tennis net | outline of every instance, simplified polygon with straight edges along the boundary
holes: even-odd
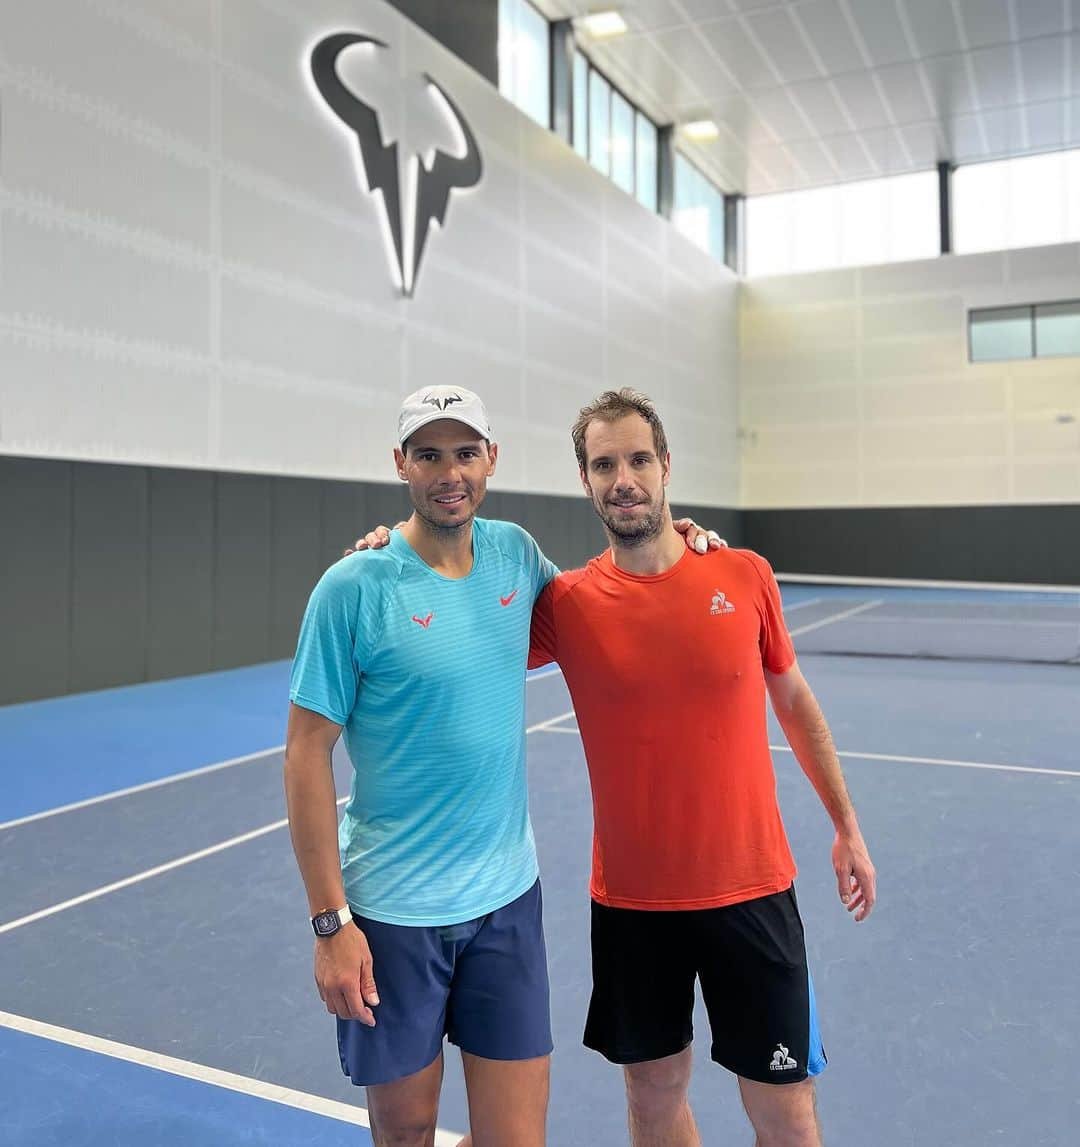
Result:
[[[983,586],[959,583],[903,582],[884,579],[827,579],[818,576],[778,574],[787,624],[799,654],[828,654],[958,660],[1011,661],[1080,665],[1080,587]]]

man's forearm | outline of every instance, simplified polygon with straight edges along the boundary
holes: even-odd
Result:
[[[345,900],[337,836],[338,820],[335,788],[330,754],[321,748],[301,744],[287,748],[284,774],[290,833],[293,847],[308,898],[311,914],[344,906]]]
[[[800,766],[814,788],[838,832],[846,831],[857,828],[856,817],[826,720],[812,692],[808,689],[798,692],[787,706],[773,706],[779,722]]]

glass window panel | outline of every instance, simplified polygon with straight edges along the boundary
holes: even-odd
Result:
[[[747,199],[747,275],[806,272],[819,269],[934,257],[939,253],[937,182],[936,171],[914,174]]]
[[[697,245],[721,261],[724,256],[724,207],[723,194],[688,160],[680,153],[676,153],[674,169],[674,196],[672,220],[677,229]]]
[[[658,206],[657,195],[658,165],[657,153],[658,149],[658,134],[656,126],[642,113],[638,112],[636,118],[636,196],[639,202],[648,209],[655,212]]]
[[[956,251],[962,253],[1074,241],[1080,237],[1080,151],[1074,150],[960,167],[953,176],[953,198]]]
[[[1080,241],[1080,149],[1066,153],[1065,160],[1066,199],[1067,203],[1066,230],[1066,241]]]
[[[589,73],[589,159],[593,166],[605,174],[610,173],[610,84],[593,68]]]
[[[630,194],[634,193],[634,110],[631,104],[616,91],[612,91],[611,100],[611,178],[620,188]]]
[[[574,56],[573,85],[573,145],[576,152],[584,158],[588,158],[588,86],[589,66],[586,58],[582,53],[575,51]]]
[[[498,86],[500,93],[512,100],[514,96],[513,51],[515,22],[515,7],[518,0],[499,0],[498,11],[498,33],[497,46],[498,68]]]
[[[1038,356],[1071,355],[1080,355],[1080,301],[1041,305],[1035,307],[1035,352]]]
[[[972,311],[969,317],[971,362],[982,362],[1032,358],[1034,351],[1032,337],[1032,308],[1028,307],[998,308],[992,310]]]
[[[523,111],[543,126],[550,126],[550,47],[548,21],[526,0],[499,0],[498,65],[500,91]]]
[[[1065,239],[1066,194],[1065,179],[1065,161],[1062,153],[1027,157],[1023,163],[1015,163],[1010,168],[1008,211],[1007,244],[1012,247],[1032,246],[1060,242]]]
[[[515,82],[517,105],[539,124],[550,127],[550,38],[548,21],[531,4],[520,0],[517,21],[518,35],[516,39],[518,47]]]
[[[964,166],[955,171],[952,178],[952,198],[955,251],[960,254],[989,250],[999,250],[1008,246],[1007,233],[1008,205],[1008,173],[1005,163],[988,163],[975,166]]]
[[[747,276],[778,274],[783,273],[790,267],[790,236],[791,214],[782,194],[749,197],[745,204],[745,212],[747,243]]]

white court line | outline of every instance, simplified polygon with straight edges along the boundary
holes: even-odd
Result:
[[[286,745],[280,745],[253,753],[229,759],[111,792],[0,823],[0,831],[116,799],[253,761],[263,757],[285,752]],[[526,678],[526,683],[561,674],[561,670],[557,665]]]
[[[923,617],[882,612],[875,615],[871,618],[861,618],[860,621],[874,623],[885,621],[928,625],[935,628],[942,628],[953,625],[986,627],[993,626],[1003,626],[1012,629],[1021,629],[1027,627],[1044,627],[1077,629],[1078,620],[1061,621],[972,617]]]
[[[284,752],[285,744],[268,749],[215,763],[129,787],[0,823],[0,831],[46,818],[152,789],[253,761],[265,757]]]
[[[550,726],[557,724],[574,716],[574,709],[567,712],[540,722],[531,726],[526,729],[526,734],[543,731],[553,731]]]
[[[287,826],[289,820],[285,818],[154,867],[70,899],[0,925],[0,935],[133,885],[218,853],[235,846],[246,843]],[[574,715],[574,710],[567,712],[538,723],[526,729],[527,734],[545,730],[551,725],[565,720]],[[338,806],[345,804],[350,797],[342,797],[336,802]]]
[[[552,727],[536,730],[548,733],[561,734],[580,735],[580,730],[576,727],[572,728]]]
[[[1080,594],[1080,584],[1067,585],[960,581],[848,576],[790,573],[776,571],[775,576],[778,581],[792,583],[897,588],[983,590],[1000,592],[1050,594]]]
[[[837,751],[840,758],[860,759],[941,766],[993,771],[1002,771],[1068,777],[1080,777],[1080,771],[993,763],[966,761],[950,759],[850,751]],[[771,751],[784,752],[793,752],[789,745],[769,745]]]
[[[181,1059],[150,1051],[89,1034],[0,1011],[0,1026],[31,1035],[186,1078],[295,1108],[350,1124],[370,1128],[370,1118],[366,1109]],[[462,1136],[447,1131],[435,1130],[435,1147],[455,1147]]]
[[[0,925],[0,935],[74,907],[218,853],[237,845],[251,841],[288,825],[289,819],[285,818],[219,843],[175,859],[57,904]],[[348,796],[337,799],[336,805],[340,806],[348,801]]]
[[[882,599],[874,599],[825,618],[790,631],[789,636],[793,638],[822,627],[851,617],[882,604]]]
[[[782,607],[785,615],[796,610],[804,608],[812,605],[819,604],[825,600],[820,597],[816,597]]]

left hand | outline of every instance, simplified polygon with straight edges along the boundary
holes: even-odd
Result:
[[[714,531],[701,528],[691,518],[681,518],[673,521],[675,530],[683,535],[687,547],[697,553],[701,554],[727,546],[727,542]]]
[[[833,866],[837,879],[840,898],[847,911],[853,913],[855,922],[860,922],[868,917],[876,901],[876,873],[860,831],[856,829],[852,832],[837,832],[832,849]]]

